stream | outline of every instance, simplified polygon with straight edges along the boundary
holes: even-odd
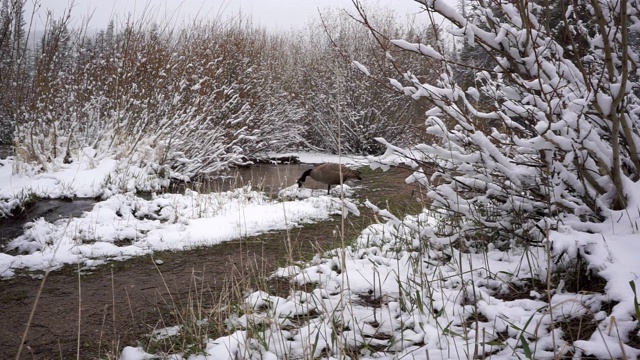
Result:
[[[250,185],[255,189],[263,191],[271,198],[275,198],[280,190],[294,184],[303,172],[314,165],[290,164],[257,164],[250,167],[236,169],[228,176],[221,178],[205,181],[199,181],[186,184],[173,185],[168,192],[181,193],[188,189],[203,193],[226,191]],[[23,234],[24,225],[42,217],[47,221],[52,222],[64,218],[79,217],[85,212],[91,210],[98,200],[91,198],[76,198],[74,199],[44,199],[38,201],[15,216],[10,218],[0,218],[0,249],[11,240]],[[306,181],[305,186],[316,188],[324,188],[325,185],[311,181]]]
[[[290,230],[274,231],[208,247],[198,247],[190,250],[156,252],[151,256],[134,257],[125,261],[115,261],[88,271],[76,272],[73,265],[51,273],[44,280],[29,272],[0,281],[0,312],[3,316],[0,332],[0,359],[14,359],[28,321],[32,319],[25,342],[27,347],[20,359],[84,358],[115,358],[122,346],[134,344],[149,338],[148,333],[159,327],[174,325],[177,314],[195,314],[202,307],[213,320],[205,333],[212,338],[224,335],[215,324],[225,324],[227,304],[239,304],[243,299],[244,289],[265,289],[283,297],[292,290],[288,281],[267,280],[266,276],[284,264],[309,260],[316,254],[345,245],[342,239],[355,239],[365,227],[376,222],[375,215],[363,208],[361,216],[350,216],[341,228],[339,217]],[[397,168],[386,172],[369,170],[358,184],[357,197],[400,212],[423,206],[415,200],[418,192],[415,186],[406,184],[404,180],[410,172]],[[241,169],[223,182],[191,183],[192,188],[222,190],[247,184],[263,187],[267,194],[276,194],[279,189],[293,185],[302,172],[313,165],[257,165],[251,168]],[[44,204],[39,204],[41,216],[68,217],[71,211],[82,212],[77,199],[47,211]],[[324,185],[307,180],[305,186],[324,189]],[[33,208],[27,213],[30,218],[38,216]],[[90,209],[94,199],[85,204]],[[163,263],[160,267],[155,259],[161,259]],[[6,231],[5,222],[0,225]]]

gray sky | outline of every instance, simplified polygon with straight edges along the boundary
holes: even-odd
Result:
[[[27,0],[26,19],[30,17],[34,2],[40,2],[40,7],[35,16],[35,24],[36,30],[43,27],[47,11],[51,11],[55,19],[61,17],[72,5],[73,26],[81,26],[81,20],[90,17],[89,28],[105,28],[110,19],[114,19],[116,24],[124,22],[128,16],[138,18],[149,9],[154,18],[159,20],[172,19],[178,24],[195,19],[213,19],[217,17],[226,18],[237,14],[241,11],[243,15],[251,15],[255,24],[263,25],[272,30],[287,29],[302,26],[318,14],[318,9],[335,8],[345,8],[353,11],[353,6],[350,0]],[[361,0],[365,4],[393,8],[399,15],[419,13],[419,6],[413,0]]]

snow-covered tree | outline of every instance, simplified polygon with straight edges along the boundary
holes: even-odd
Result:
[[[415,115],[420,112],[420,105],[401,95],[390,92],[385,86],[374,83],[369,76],[363,75],[354,64],[354,60],[366,58],[371,71],[375,76],[383,76],[393,73],[392,65],[385,57],[392,57],[392,49],[387,55],[377,53],[378,42],[388,43],[387,38],[373,36],[366,27],[353,20],[346,12],[326,12],[316,21],[310,24],[309,30],[294,41],[304,44],[300,61],[295,65],[301,73],[297,82],[299,88],[304,90],[299,95],[307,112],[307,125],[306,138],[311,148],[335,153],[339,151],[362,154],[380,154],[385,148],[373,139],[382,135],[394,142],[414,141],[406,135],[413,133]],[[400,36],[417,34],[420,30],[410,26],[400,26],[395,13],[377,9],[369,21],[384,29],[385,33]],[[399,56],[396,60],[411,66],[419,66],[423,70],[424,63],[418,63],[399,54],[393,54]]]
[[[439,169],[430,180],[418,173],[414,178],[430,188],[434,205],[453,213],[462,220],[462,234],[486,234],[490,239],[515,237],[532,242],[541,240],[547,230],[562,222],[600,220],[612,210],[625,209],[629,203],[628,184],[640,180],[640,101],[634,92],[637,88],[638,55],[629,44],[639,27],[639,1],[572,1],[559,11],[534,1],[470,1],[466,18],[444,0],[420,0],[427,11],[445,18],[450,22],[449,35],[464,38],[469,45],[486,52],[496,66],[474,69],[476,87],[456,83],[450,58],[435,46],[402,40],[393,41],[398,47],[426,58],[441,61],[443,71],[437,82],[426,82],[409,72],[391,83],[397,90],[418,100],[427,100],[433,107],[427,113],[427,132],[438,137],[438,142],[417,145],[406,151],[387,143],[388,151],[380,162],[400,161],[394,156],[399,153],[412,159],[417,167],[434,161]]]

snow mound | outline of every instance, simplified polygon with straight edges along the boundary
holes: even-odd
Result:
[[[312,189],[304,187],[300,187],[296,184],[295,184],[281,190],[278,194],[278,198],[286,200],[301,199],[307,199],[313,197],[328,197],[327,193],[325,189]],[[351,197],[354,193],[353,188],[343,183],[342,187],[338,186],[333,186],[330,191],[330,195],[336,197],[340,197],[343,193],[345,197]]]

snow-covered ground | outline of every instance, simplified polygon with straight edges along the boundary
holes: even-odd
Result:
[[[640,350],[632,345],[638,342],[637,304],[629,281],[637,282],[640,274],[639,211],[612,213],[609,222],[601,224],[568,223],[550,235],[551,248],[513,248],[503,251],[490,247],[483,253],[462,253],[451,246],[450,239],[436,237],[433,230],[439,222],[426,212],[400,220],[369,204],[386,222],[372,225],[364,230],[353,247],[332,251],[303,266],[282,268],[272,276],[286,277],[295,284],[315,284],[314,291],[293,291],[286,299],[263,292],[251,293],[245,300],[245,310],[228,320],[229,336],[208,340],[207,355],[190,356],[194,359],[276,358],[322,358],[433,359],[487,358],[498,359],[551,359],[558,356],[637,359]],[[195,193],[158,195],[147,201],[127,191],[113,192],[81,217],[48,222],[39,218],[26,227],[24,235],[12,240],[6,248],[21,254],[0,253],[0,277],[14,277],[16,271],[54,269],[69,263],[80,263],[87,267],[161,250],[180,250],[321,220],[346,208],[357,215],[357,208],[348,199],[345,208],[337,196],[326,196],[324,190],[298,189],[294,186],[283,190],[283,200],[272,200],[248,187],[222,193],[203,194]],[[12,159],[0,160],[0,197],[7,208],[27,194],[49,197],[72,196],[105,196],[105,185],[117,169],[116,160],[106,159],[96,163],[80,162],[63,166],[55,173],[32,176],[11,176]],[[546,280],[548,266],[559,267],[578,257],[607,282],[604,293],[576,292],[560,283],[548,293],[543,285],[517,298],[505,296],[514,286],[527,285],[533,279]],[[575,342],[566,323],[582,318],[591,323],[582,326],[592,333]],[[130,345],[122,351],[121,360],[151,359],[143,349]],[[338,161],[333,157],[314,154],[300,154],[303,162]],[[363,164],[364,159],[359,158],[342,162]],[[631,202],[640,203],[630,194]]]
[[[628,281],[636,281],[640,268],[636,261],[638,236],[632,227],[619,224],[615,233],[585,234],[568,228],[552,233],[553,249],[538,248],[526,249],[516,247],[504,252],[490,247],[485,253],[462,253],[451,247],[447,240],[433,236],[432,226],[438,222],[426,212],[419,215],[373,225],[365,229],[354,246],[343,251],[339,249],[317,258],[307,266],[282,268],[273,275],[289,278],[293,284],[315,284],[313,292],[295,291],[285,298],[258,291],[246,297],[244,313],[227,320],[230,335],[208,341],[207,355],[192,356],[188,359],[293,359],[322,358],[397,359],[457,359],[480,358],[503,359],[554,359],[559,357],[611,359],[637,359],[640,349],[625,344],[638,335],[634,296]],[[544,286],[517,297],[506,296],[516,287],[537,279],[546,279],[549,250],[552,255],[552,264],[560,257],[566,259],[580,252],[591,268],[608,282],[604,293],[573,292],[561,285],[548,291]],[[126,347],[121,360],[136,360],[149,358],[142,348]],[[585,322],[580,327],[583,340],[575,339],[580,319]],[[607,303],[612,312],[605,311]]]

